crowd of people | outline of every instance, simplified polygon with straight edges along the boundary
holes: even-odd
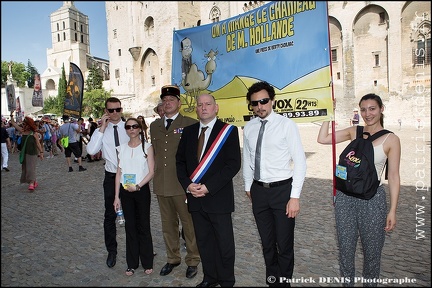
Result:
[[[245,97],[255,116],[243,128],[243,149],[241,153],[238,128],[218,119],[219,105],[212,94],[200,94],[196,100],[196,119],[181,114],[180,88],[174,85],[166,85],[161,88],[160,101],[154,110],[160,117],[148,126],[143,116],[124,118],[120,99],[112,96],[105,101],[105,110],[98,125],[91,118],[86,126],[82,118],[73,124],[65,114],[62,126],[44,118],[38,123],[27,116],[20,124],[15,122],[12,114],[9,128],[2,122],[2,170],[9,171],[8,158],[4,151],[15,152],[17,134],[22,137],[18,150],[26,149],[22,165],[21,183],[28,183],[32,192],[38,185],[36,178],[36,161],[43,158],[46,151],[49,159],[58,154],[59,148],[65,155],[69,171],[73,172],[71,154],[77,159],[80,171],[86,171],[81,162],[84,157],[89,161],[105,160],[102,185],[104,196],[104,241],[107,252],[106,264],[110,269],[117,263],[117,211],[123,209],[125,221],[126,245],[125,275],[132,276],[141,265],[145,274],[152,274],[154,256],[150,214],[151,191],[155,194],[159,207],[167,261],[158,274],[165,277],[184,261],[187,265],[185,278],[194,278],[198,273],[198,264],[202,264],[202,280],[196,287],[231,287],[235,285],[235,233],[232,221],[232,214],[235,208],[233,179],[243,166],[244,191],[252,204],[252,210],[261,242],[266,283],[271,287],[290,287],[289,281],[278,282],[271,279],[293,279],[295,220],[300,212],[300,198],[307,167],[305,154],[297,125],[294,121],[274,112],[275,90],[268,82],[258,81],[250,86]],[[338,190],[335,199],[335,215],[339,254],[340,276],[349,280],[355,277],[354,267],[357,241],[361,238],[364,257],[363,278],[372,279],[380,278],[380,260],[386,232],[392,231],[397,224],[396,215],[400,186],[399,170],[401,149],[399,137],[391,133],[380,137],[373,142],[375,157],[374,161],[378,176],[388,158],[388,180],[390,203],[388,210],[384,185],[379,185],[375,195],[370,200],[355,198]],[[384,106],[380,97],[374,93],[363,96],[354,112],[360,114],[365,124],[364,131],[372,135],[384,129]],[[338,143],[355,139],[358,122],[347,128],[329,133],[329,121],[324,121],[317,137],[317,142],[323,144]],[[186,242],[186,254],[183,260],[180,251],[180,234]],[[69,146],[58,145],[60,138],[69,136]],[[87,139],[85,149],[79,144],[83,138]],[[355,281],[346,281],[344,285],[353,287]],[[152,180],[153,192],[149,185]]]

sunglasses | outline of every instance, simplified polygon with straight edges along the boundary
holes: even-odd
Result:
[[[138,129],[139,127],[139,125],[138,124],[134,124],[132,125],[125,125],[125,129],[127,130],[134,129]]]
[[[261,99],[256,101],[251,101],[251,106],[258,106],[258,104],[264,105],[268,103],[270,100],[270,98],[263,98],[265,99]]]
[[[109,113],[113,113],[115,111],[119,113],[120,111],[121,113],[122,107],[118,107],[120,108],[112,108],[114,109],[107,108],[107,110]]]

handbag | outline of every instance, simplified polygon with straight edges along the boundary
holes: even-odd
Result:
[[[20,152],[19,159],[20,164],[22,164],[24,162],[25,156],[25,150],[27,141],[29,137],[29,136],[33,135],[33,132],[31,132],[26,138]]]
[[[61,145],[65,148],[67,148],[69,144],[69,136],[64,136],[60,139]],[[69,122],[69,127],[68,132],[70,129],[71,125]],[[68,133],[69,135],[69,132]]]

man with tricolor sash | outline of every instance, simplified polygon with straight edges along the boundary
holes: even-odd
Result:
[[[235,246],[232,219],[232,212],[234,212],[234,194],[233,179],[241,167],[241,156],[239,138],[237,127],[223,122],[216,117],[219,108],[213,96],[209,94],[203,94],[197,97],[196,112],[200,121],[184,128],[179,144],[176,156],[176,163],[178,180],[186,193],[188,209],[192,216],[198,248],[200,253],[204,276],[202,282],[196,287],[213,287],[218,284],[222,287],[232,287],[235,282],[234,268],[235,258]],[[198,144],[202,138],[203,144]]]

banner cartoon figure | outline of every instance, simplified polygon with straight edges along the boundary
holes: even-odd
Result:
[[[69,72],[69,79],[68,84],[66,88],[66,96],[64,106],[64,114],[73,117],[79,118],[81,115],[83,95],[84,81],[83,76],[81,71],[77,65],[71,62]]]
[[[333,118],[328,19],[327,1],[273,1],[260,7],[224,21],[186,29],[173,31],[172,82],[182,88],[183,114],[196,118],[195,105],[196,97],[203,93],[212,93],[221,107],[218,116],[221,120],[237,126],[244,126],[254,115],[246,100],[247,89],[256,81],[267,81],[275,88],[276,97],[273,109],[277,113],[293,119],[297,122],[311,122],[329,120]]]

